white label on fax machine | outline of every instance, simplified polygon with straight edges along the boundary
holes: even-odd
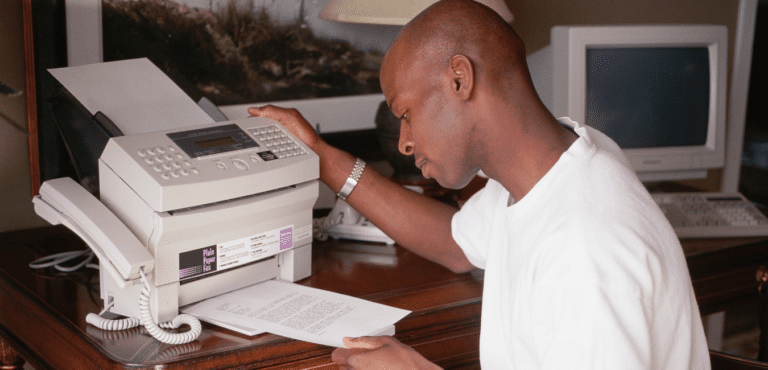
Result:
[[[256,261],[290,249],[294,247],[294,225],[290,225],[251,236],[190,251],[179,254],[179,279],[182,281],[221,271]]]

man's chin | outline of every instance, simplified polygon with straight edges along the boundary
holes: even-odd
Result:
[[[448,189],[457,190],[462,189],[468,185],[470,181],[474,178],[474,174],[473,176],[466,176],[465,178],[457,179],[454,181],[446,181],[446,179],[442,177],[435,179],[441,187]]]

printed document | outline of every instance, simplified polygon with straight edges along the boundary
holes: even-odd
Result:
[[[271,280],[228,293],[182,308],[182,312],[195,316],[204,321],[249,335],[253,335],[266,332],[304,341],[337,347],[344,347],[342,340],[346,337],[385,335],[394,333],[394,323],[406,316],[410,311],[392,307],[345,295],[277,280]]]

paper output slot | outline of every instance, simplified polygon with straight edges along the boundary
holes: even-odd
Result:
[[[289,186],[261,193],[249,195],[231,199],[190,207],[173,210],[167,212],[170,216],[176,215],[180,215],[191,212],[209,208],[217,206],[227,206],[233,203],[243,200],[254,198],[262,197],[266,195],[287,191],[294,189],[296,189],[296,185]]]

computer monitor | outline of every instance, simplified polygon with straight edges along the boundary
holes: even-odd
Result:
[[[542,98],[556,117],[567,116],[576,121],[596,128],[616,141],[628,157],[639,178],[644,182],[704,178],[708,169],[723,167],[725,156],[727,49],[727,29],[723,26],[699,25],[644,25],[640,26],[557,26],[551,30],[551,45],[529,59],[534,82]]]

